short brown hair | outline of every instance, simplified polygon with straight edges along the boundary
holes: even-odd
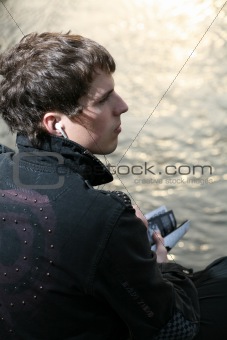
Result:
[[[90,39],[78,35],[46,32],[41,34],[33,33],[27,35],[15,46],[0,56],[0,73],[2,77],[0,85],[0,113],[12,132],[21,132],[27,135],[34,144],[38,144],[44,134],[44,132],[40,124],[45,113],[49,111],[54,111],[65,114],[71,117],[79,113],[81,110],[78,100],[87,93],[94,76],[95,69],[99,69],[107,73],[113,73],[115,70],[115,63],[109,52],[102,46]]]

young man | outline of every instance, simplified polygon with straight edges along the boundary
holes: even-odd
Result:
[[[11,130],[18,133],[17,140],[18,154],[2,145],[0,160],[0,292],[0,339],[50,340],[78,339],[112,339],[116,340],[127,339],[193,339],[199,328],[199,305],[198,294],[189,271],[175,263],[168,263],[166,250],[159,235],[155,237],[157,252],[151,252],[147,236],[146,221],[138,209],[134,209],[127,195],[120,192],[109,192],[92,187],[112,181],[112,175],[93,154],[109,154],[116,149],[121,128],[121,115],[129,108],[115,90],[113,76],[115,64],[110,54],[99,44],[83,37],[69,34],[44,33],[28,35],[17,45],[0,57],[0,68],[2,77],[0,95],[0,112]]]

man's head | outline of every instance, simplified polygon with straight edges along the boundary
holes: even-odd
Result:
[[[38,144],[42,139],[46,132],[52,133],[50,126],[51,117],[56,121],[62,120],[80,123],[80,118],[83,125],[92,124],[90,115],[82,119],[83,110],[89,107],[88,99],[92,92],[96,91],[92,85],[100,74],[112,80],[111,75],[115,70],[115,63],[112,57],[106,49],[97,43],[89,39],[77,35],[52,33],[45,33],[39,34],[33,33],[24,37],[21,42],[0,56],[0,73],[2,76],[0,87],[0,112],[8,125],[13,132],[21,132],[26,134],[34,144]],[[125,112],[127,109],[126,104],[120,108],[121,113]]]
[[[82,109],[81,113],[77,116],[70,118],[63,114],[59,114],[55,112],[47,112],[43,118],[43,124],[48,132],[55,135],[66,135],[67,138],[80,144],[95,154],[108,154],[112,152],[116,149],[118,142],[118,136],[121,131],[121,114],[128,110],[127,104],[122,99],[116,92],[114,88],[114,80],[112,75],[97,69],[96,74],[90,86],[88,93],[79,99]],[[56,122],[59,129],[60,126],[60,131],[56,130]]]

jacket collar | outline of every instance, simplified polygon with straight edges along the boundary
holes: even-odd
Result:
[[[25,152],[40,151],[53,152],[61,154],[64,158],[66,165],[70,167],[70,169],[80,174],[84,179],[89,181],[91,185],[95,186],[111,182],[113,179],[112,175],[110,172],[99,159],[86,149],[80,145],[70,140],[55,136],[47,135],[39,148],[34,147],[28,138],[24,135],[18,133],[16,141],[19,151],[20,152]]]

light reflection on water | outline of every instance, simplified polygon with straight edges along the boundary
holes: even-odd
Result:
[[[140,165],[144,167],[144,163],[154,166],[156,176],[149,173],[140,175],[117,175],[113,184],[105,187],[109,189],[117,188],[131,193],[132,199],[141,207],[143,212],[163,204],[174,210],[179,222],[188,217],[192,222],[191,230],[173,251],[174,259],[186,265],[200,268],[219,256],[225,255],[227,213],[225,201],[227,176],[226,172],[227,118],[227,79],[226,14],[227,10],[225,7],[201,41],[201,39],[218,12],[224,1],[206,1],[192,0],[188,1],[142,0],[127,1],[123,0],[108,1],[101,0],[97,2],[89,1],[54,0],[47,2],[43,0],[22,0],[18,2],[11,0],[4,2],[17,23],[25,34],[34,31],[72,31],[92,38],[105,45],[115,57],[118,67],[115,77],[117,89],[128,103],[130,107],[130,111],[122,116],[123,129],[118,150],[112,155],[107,156],[107,160],[113,165],[124,165],[131,169],[133,165]],[[0,44],[3,49],[19,40],[22,34],[2,5],[0,14],[1,30]],[[213,170],[212,175],[207,172],[187,175],[178,174],[170,176],[165,174],[164,168],[169,165],[174,165],[178,168],[182,165],[211,165]],[[14,137],[9,136],[5,127],[1,122],[1,142],[14,146]]]

